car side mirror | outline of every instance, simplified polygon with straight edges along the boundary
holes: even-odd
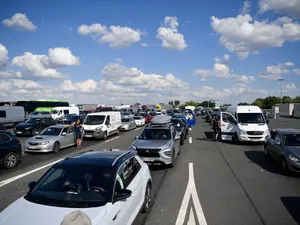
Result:
[[[132,191],[127,189],[121,189],[117,194],[114,199],[114,203],[115,202],[129,198],[132,194]]]
[[[139,137],[140,136],[135,136],[134,139],[138,139]]]
[[[29,190],[31,190],[36,186],[37,182],[36,181],[32,181],[28,183]]]
[[[63,131],[62,136],[66,136],[67,134],[68,133],[64,132]]]

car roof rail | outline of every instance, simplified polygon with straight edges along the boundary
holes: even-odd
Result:
[[[129,150],[127,151],[126,151],[122,154],[121,154],[117,157],[115,159],[112,164],[113,167],[117,162],[118,160],[124,157],[124,156],[129,154],[130,153],[132,152]]]
[[[95,151],[96,150],[87,150],[85,151],[76,153],[71,155],[64,159],[65,160],[69,159],[82,154]]]

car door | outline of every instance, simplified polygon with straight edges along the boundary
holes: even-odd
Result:
[[[69,132],[67,127],[65,127],[61,133],[59,138],[60,138],[61,147],[64,147],[69,143],[68,138],[69,140],[68,132]],[[63,134],[64,132],[64,136]]]
[[[125,220],[127,223],[131,215],[129,212],[131,211],[130,207],[134,207],[133,204],[134,192],[129,198],[115,202],[114,203],[114,198],[118,193],[120,190],[125,189],[133,190],[129,189],[133,187],[130,186],[130,174],[128,168],[129,159],[128,159],[120,166],[117,172],[116,177],[114,188],[112,209],[109,214],[108,216],[110,221],[112,225],[117,225],[124,224]]]
[[[234,116],[231,114],[227,112],[221,112],[220,120],[221,124],[221,136],[222,140],[227,140],[231,141],[233,137],[237,130],[237,122]]]
[[[277,132],[275,135],[273,149],[273,153],[275,160],[279,161],[280,159],[281,154],[282,156],[282,138],[281,134]],[[279,145],[277,144],[280,143]]]
[[[4,158],[4,157],[8,151],[10,147],[10,143],[11,139],[9,136],[4,133],[0,133],[0,160]]]
[[[275,153],[275,141],[276,131],[271,131],[270,133],[270,137],[267,138],[266,146],[268,151],[268,154],[275,159],[276,158]]]
[[[179,133],[173,126],[171,129],[171,133],[173,141],[175,146],[174,145],[175,153],[175,158],[178,154],[180,149],[180,139],[177,139],[176,141],[176,136],[181,136],[177,133]]]
[[[66,142],[67,142],[66,144],[68,145],[75,144],[75,135],[74,128],[72,127],[68,127],[67,129]]]

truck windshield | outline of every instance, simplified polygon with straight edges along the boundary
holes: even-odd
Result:
[[[265,123],[265,121],[264,117],[262,113],[238,113],[237,115],[238,123],[240,123],[255,124],[260,123]]]
[[[90,115],[86,116],[86,117],[84,121],[84,124],[89,125],[99,125],[104,123],[105,117],[104,115]]]

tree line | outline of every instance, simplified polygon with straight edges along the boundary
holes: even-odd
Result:
[[[258,106],[263,109],[270,109],[277,104],[281,103],[281,99],[280,97],[272,96],[268,96],[270,97],[262,98],[258,98],[254,101],[252,103],[242,102],[237,105],[254,105]],[[289,96],[283,96],[282,101],[283,104],[288,103],[300,103],[300,96],[294,97],[296,98],[292,98]]]

